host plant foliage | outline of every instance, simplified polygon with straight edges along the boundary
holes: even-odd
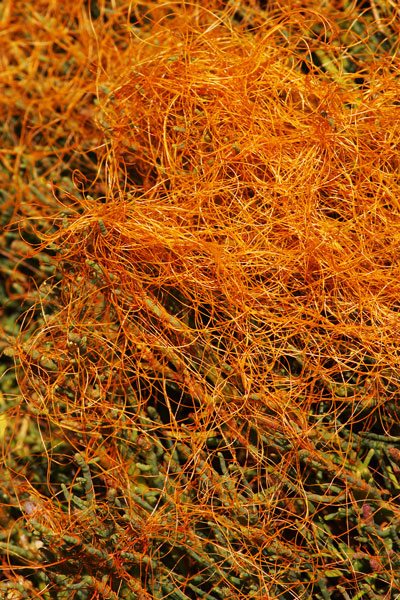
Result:
[[[399,77],[399,12],[395,2],[242,1],[166,2],[14,0],[1,6],[1,138],[1,349],[3,353],[0,435],[3,444],[0,549],[3,559],[0,589],[6,598],[87,599],[310,598],[339,600],[394,597],[399,591],[400,510],[399,339],[400,334]]]

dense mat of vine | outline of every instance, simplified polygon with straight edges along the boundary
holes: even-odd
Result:
[[[400,411],[399,396],[400,332],[399,33],[400,14],[395,2],[240,1],[166,2],[14,0],[0,6],[1,125],[0,344],[2,358],[0,435],[3,449],[0,491],[0,590],[6,599],[176,599],[267,598],[340,600],[396,597],[400,592]]]

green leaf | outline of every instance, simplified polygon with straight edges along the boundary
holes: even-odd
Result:
[[[328,570],[324,571],[325,576],[329,578],[340,577],[342,576],[342,572],[338,569],[330,569],[332,570]]]

